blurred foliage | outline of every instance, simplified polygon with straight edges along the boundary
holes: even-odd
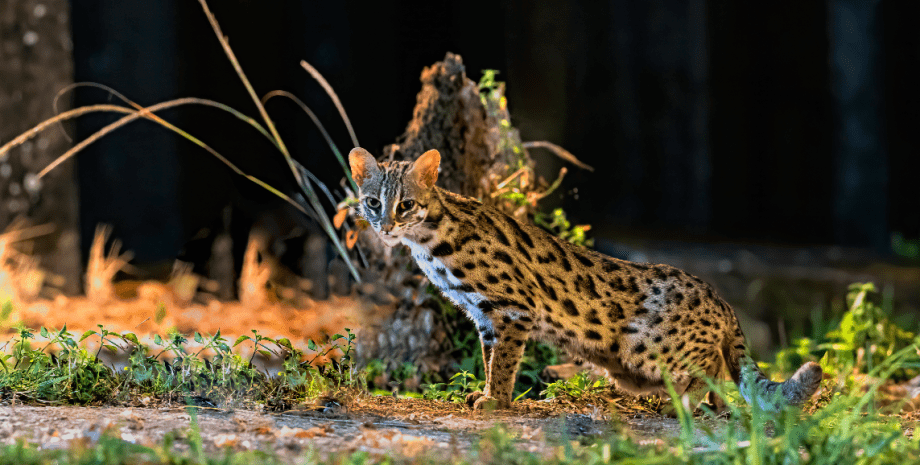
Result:
[[[920,261],[920,238],[914,239],[907,239],[901,232],[896,232],[892,234],[891,241],[891,246],[892,250],[897,256],[914,261]]]
[[[920,342],[916,334],[900,327],[889,319],[891,302],[878,292],[873,283],[854,283],[849,286],[846,300],[848,309],[843,315],[839,324],[825,335],[823,340],[817,341],[810,338],[802,338],[794,341],[792,346],[779,352],[776,358],[775,370],[789,374],[806,361],[819,361],[826,372],[836,372],[869,373],[883,361],[898,352]],[[920,358],[915,354],[902,361],[899,369],[892,373],[893,380],[906,380],[920,373]]]
[[[537,225],[547,230],[553,234],[578,246],[590,248],[594,246],[594,238],[586,238],[586,233],[591,227],[587,225],[574,225],[566,219],[566,215],[560,207],[553,210],[550,214],[540,213],[536,214],[534,221]]]

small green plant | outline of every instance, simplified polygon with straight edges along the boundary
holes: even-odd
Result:
[[[609,385],[608,381],[604,377],[596,378],[592,377],[589,371],[585,370],[578,373],[572,377],[566,380],[559,380],[548,384],[540,394],[548,398],[555,398],[565,396],[577,399],[589,394],[596,393],[606,389]]]
[[[451,377],[448,383],[435,383],[427,385],[423,395],[424,399],[439,400],[460,403],[465,402],[466,395],[484,389],[485,381],[477,379],[476,375],[464,370],[462,370]]]
[[[592,248],[595,240],[587,238],[586,233],[591,227],[584,225],[573,225],[568,221],[564,212],[560,207],[548,214],[544,213],[537,213],[534,219],[535,223],[553,234],[576,245],[586,247]]]

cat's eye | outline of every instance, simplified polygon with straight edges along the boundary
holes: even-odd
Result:
[[[379,200],[375,198],[366,198],[365,203],[369,208],[374,209],[378,209],[381,205]]]
[[[415,206],[415,202],[412,200],[406,200],[401,202],[398,206],[400,211],[407,211],[411,209]]]

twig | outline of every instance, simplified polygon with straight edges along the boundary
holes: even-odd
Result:
[[[533,141],[521,143],[525,149],[538,148],[543,148],[549,150],[559,157],[579,167],[593,172],[594,168],[580,161],[571,153],[562,147],[547,141]]]

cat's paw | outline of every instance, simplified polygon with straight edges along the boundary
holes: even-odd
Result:
[[[510,400],[502,400],[498,398],[486,395],[483,395],[474,401],[472,406],[474,410],[485,411],[501,410],[510,408],[511,403]]]
[[[474,407],[476,401],[484,396],[484,393],[480,391],[476,391],[467,395],[465,399],[466,404],[471,407]]]
[[[486,412],[495,410],[499,407],[500,409],[498,399],[491,396],[482,395],[474,401],[473,406],[473,410],[480,411],[486,411]]]

